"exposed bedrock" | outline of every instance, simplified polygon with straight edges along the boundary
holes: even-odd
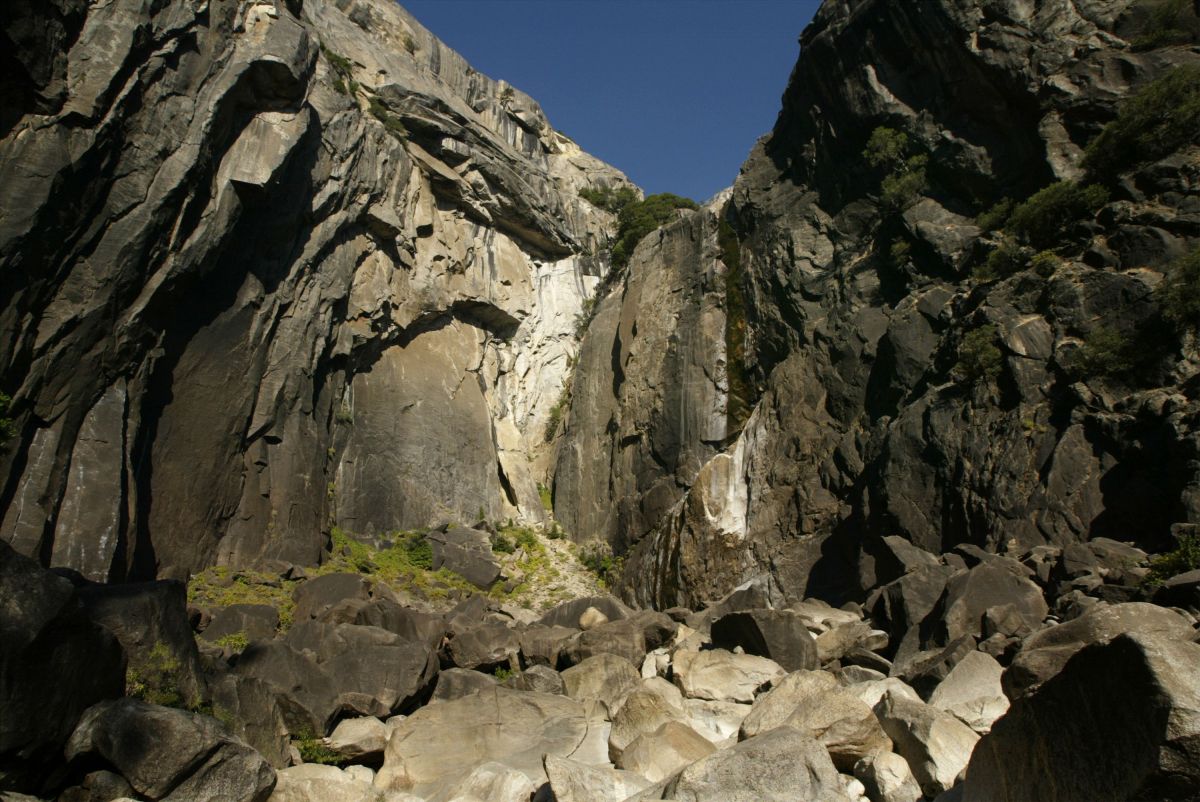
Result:
[[[895,578],[876,566],[882,536],[897,535],[936,554],[963,543],[1017,556],[1044,544],[1063,546],[1100,537],[1131,540],[1154,552],[1171,548],[1171,525],[1199,518],[1194,341],[1166,327],[1155,291],[1168,265],[1200,242],[1200,187],[1195,144],[1111,178],[1108,202],[1059,236],[1057,257],[1007,273],[988,277],[983,268],[1000,235],[984,231],[974,218],[1002,198],[1021,200],[1052,181],[1082,178],[1083,149],[1116,114],[1120,101],[1177,65],[1198,63],[1195,46],[1134,49],[1136,3],[898,2],[825,2],[808,30],[774,130],[758,143],[734,184],[728,205],[668,226],[639,245],[624,280],[603,303],[586,336],[555,484],[555,510],[577,539],[604,538],[625,554],[623,593],[642,604],[698,606],[761,574],[791,598],[862,599],[868,589]],[[862,156],[872,131],[881,126],[907,137],[907,153],[924,159],[924,179],[905,196],[885,198],[887,172]],[[1138,343],[1135,376],[1079,371],[1081,348],[1107,335]],[[970,331],[989,333],[996,368],[984,381],[967,378],[961,361]],[[751,412],[735,415],[730,376],[750,395]],[[721,246],[713,232],[722,218],[732,227]]]
[[[537,490],[551,464],[544,433],[573,354],[575,318],[608,267],[600,253],[613,217],[578,198],[581,187],[623,185],[625,178],[552,129],[537,104],[516,89],[477,73],[394,3],[377,0],[222,0],[149,4],[120,0],[100,5],[16,3],[2,12],[6,41],[0,157],[0,385],[12,395],[18,435],[1,456],[0,537],[45,564],[70,567],[95,580],[183,576],[211,563],[317,562],[330,524],[364,535],[484,516],[539,521],[545,514]]]

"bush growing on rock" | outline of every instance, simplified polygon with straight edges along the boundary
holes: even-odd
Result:
[[[955,368],[967,383],[973,384],[983,381],[992,381],[1000,374],[1003,358],[1002,353],[995,343],[997,332],[995,325],[987,324],[971,331],[965,335],[959,349],[959,359]]]
[[[1035,247],[1045,249],[1058,245],[1068,225],[1091,215],[1108,200],[1108,191],[1102,187],[1094,184],[1084,186],[1070,181],[1061,181],[1042,189],[1014,209],[1007,223],[1008,229]]]
[[[638,201],[637,193],[633,188],[626,186],[614,187],[584,188],[579,191],[579,196],[593,205],[613,214],[618,214],[626,207]]]
[[[1181,330],[1195,329],[1200,328],[1200,247],[1175,261],[1167,268],[1165,279],[1158,289],[1157,296],[1165,316]]]
[[[179,687],[180,673],[182,667],[180,661],[174,657],[166,644],[159,642],[154,645],[144,660],[136,664],[131,663],[126,672],[126,695],[154,704],[169,707],[185,707],[185,701]],[[195,700],[187,700],[188,706],[194,706]]]
[[[1120,105],[1118,116],[1087,146],[1083,167],[1098,180],[1110,180],[1123,170],[1143,163],[1155,161],[1173,152],[1184,145],[1200,141],[1200,66],[1186,65],[1177,67],[1141,89]]]
[[[1078,377],[1084,379],[1100,376],[1123,376],[1132,372],[1139,363],[1139,354],[1135,341],[1111,327],[1098,327],[1089,333],[1081,346],[1071,357],[1070,368]]]
[[[1177,535],[1177,547],[1171,551],[1150,559],[1150,570],[1143,582],[1148,587],[1156,587],[1174,576],[1200,568],[1200,534],[1193,532],[1185,532]]]
[[[14,423],[8,415],[11,403],[11,398],[6,394],[0,392],[0,449],[16,434]]]
[[[1137,31],[1130,40],[1135,51],[1146,51],[1168,46],[1200,41],[1200,20],[1197,16],[1193,0],[1144,0],[1140,3],[1135,4],[1134,11],[1145,15],[1144,20],[1137,27]]]
[[[880,202],[890,210],[899,211],[912,204],[918,196],[929,187],[925,169],[928,159],[926,155],[912,152],[907,134],[884,126],[874,129],[863,152],[863,157],[872,167],[885,168],[888,172],[881,182]]]
[[[673,219],[677,209],[697,209],[698,205],[693,200],[670,193],[659,193],[648,197],[642,201],[628,204],[621,211],[618,217],[618,230],[615,244],[612,250],[612,260],[615,267],[627,264],[637,244],[648,234]]]

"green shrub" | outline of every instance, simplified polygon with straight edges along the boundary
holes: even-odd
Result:
[[[1070,181],[1061,181],[1044,188],[1016,207],[1009,218],[1007,229],[1041,250],[1058,245],[1067,226],[1094,214],[1108,199],[1108,190],[1098,185],[1082,186]]]
[[[411,55],[415,54],[417,47],[416,42],[410,34],[406,33],[402,33],[401,38],[404,49]]]
[[[1174,261],[1166,270],[1166,277],[1157,290],[1156,295],[1165,317],[1181,330],[1200,330],[1200,247],[1188,254]]]
[[[171,652],[168,646],[162,642],[156,642],[149,652],[142,658],[131,657],[126,676],[126,695],[153,704],[181,708],[186,705],[179,686],[182,665]]]
[[[407,129],[398,115],[392,113],[384,103],[375,97],[370,97],[368,104],[368,109],[372,116],[382,123],[386,129],[395,137],[402,139],[408,135]]]
[[[1090,175],[1101,181],[1111,181],[1119,172],[1139,164],[1158,160],[1187,144],[1200,141],[1200,65],[1178,66],[1141,89],[1121,104],[1117,118],[1108,124],[1096,139],[1088,145],[1083,165]]]
[[[991,232],[1002,228],[1008,220],[1013,208],[1013,201],[1008,198],[1003,198],[986,211],[979,214],[975,221],[977,226],[985,232]]]
[[[886,208],[899,212],[909,206],[924,192],[929,188],[926,173],[927,155],[917,155],[907,160],[902,167],[885,177],[881,183],[881,201]]]
[[[973,384],[983,381],[992,381],[999,375],[1003,360],[1002,353],[995,343],[997,332],[995,325],[987,324],[969,332],[965,335],[959,349],[959,358],[955,368],[966,382]]]
[[[1098,327],[1090,332],[1085,339],[1082,346],[1073,353],[1069,365],[1072,372],[1082,379],[1105,376],[1122,376],[1131,373],[1138,365],[1139,355],[1136,341],[1109,327]]]
[[[911,244],[906,240],[902,239],[898,239],[891,244],[888,253],[891,264],[895,266],[900,266],[907,262],[911,251]]]
[[[544,432],[544,441],[548,443],[552,441],[557,433],[563,417],[570,406],[571,398],[571,376],[566,376],[559,398],[549,411]]]
[[[496,668],[493,674],[498,682],[503,682],[512,677],[514,673],[510,668],[501,666]]]
[[[1154,587],[1177,575],[1200,568],[1200,535],[1193,533],[1180,535],[1177,539],[1177,546],[1174,550],[1150,559],[1150,570],[1143,582],[1150,587]]]
[[[674,218],[677,209],[697,209],[698,205],[693,200],[670,193],[659,193],[648,197],[642,201],[631,203],[625,206],[618,215],[618,228],[615,245],[612,250],[612,263],[619,267],[627,264],[637,244],[647,235]]]
[[[1046,250],[1035,254],[1030,261],[1029,266],[1036,274],[1044,278],[1050,277],[1062,267],[1064,262],[1057,254],[1052,251]]]
[[[16,434],[16,430],[14,422],[9,415],[11,403],[11,398],[6,394],[0,392],[0,448],[4,447]]]
[[[1025,269],[1028,262],[1028,250],[1009,239],[1003,239],[989,254],[984,264],[977,268],[975,272],[976,277],[985,280],[990,280],[1007,277]]]
[[[300,753],[303,762],[330,765],[335,765],[345,762],[345,758],[339,753],[327,746],[324,740],[308,730],[303,730],[292,738],[292,743]]]
[[[883,126],[874,129],[862,154],[870,166],[886,169],[888,173],[881,181],[880,200],[885,208],[895,211],[903,210],[928,188],[926,169],[928,158],[925,154],[912,153],[908,134]]]
[[[498,532],[490,536],[491,547],[493,551],[497,553],[510,554],[516,550],[514,543],[502,532]]]
[[[614,555],[611,547],[607,542],[600,540],[593,540],[581,544],[578,551],[578,558],[583,565],[600,579],[602,583],[612,585],[617,579],[623,564],[623,559]]]
[[[542,483],[538,483],[537,486],[538,493],[543,507],[547,512],[553,512],[553,501],[551,489]]]
[[[579,190],[579,196],[596,207],[617,215],[627,206],[638,201],[637,193],[632,187],[624,186],[614,187],[586,188]]]
[[[1200,39],[1200,30],[1193,7],[1193,0],[1150,0],[1137,5],[1147,13],[1144,23],[1130,41],[1134,51],[1145,51],[1173,45],[1187,44]]]

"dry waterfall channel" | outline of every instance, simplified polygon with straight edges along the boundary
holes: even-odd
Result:
[[[554,128],[534,98],[478,72],[390,0],[16,0],[0,7],[0,802],[1196,802],[1200,788],[1200,6],[1190,0],[826,0],[806,30],[775,128],[755,145],[732,187],[704,203],[642,191]]]

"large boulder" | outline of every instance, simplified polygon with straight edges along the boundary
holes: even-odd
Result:
[[[962,722],[949,714],[918,701],[913,701],[888,692],[873,709],[883,729],[893,741],[894,751],[906,760],[923,793],[928,797],[933,798],[953,787],[963,774],[979,736]]]
[[[980,563],[965,573],[954,576],[948,582],[940,610],[942,643],[950,643],[966,635],[979,639],[982,635],[984,613],[991,608],[1008,605],[1031,629],[1040,626],[1049,611],[1042,590],[1033,582],[1010,567],[1004,559],[996,558]]]
[[[662,798],[686,802],[794,802],[798,800],[821,800],[825,802],[848,802],[842,782],[825,749],[816,741],[789,727],[780,727],[715,753],[688,766],[665,788]]]
[[[781,679],[768,691],[758,696],[740,728],[740,737],[744,740],[783,725],[796,709],[811,698],[837,692],[840,687],[833,675],[824,671],[797,671],[789,674]]]
[[[844,692],[833,691],[813,695],[799,704],[783,723],[815,739],[827,749],[834,764],[841,772],[849,773],[860,759],[891,749],[892,743],[881,727],[871,708],[854,696]]]
[[[674,681],[686,697],[750,703],[759,691],[784,676],[786,672],[775,662],[766,658],[745,654],[737,654],[720,649],[699,652],[681,651],[676,653],[673,660]]]
[[[500,578],[501,567],[492,550],[488,532],[462,527],[451,527],[444,531],[433,531],[426,536],[432,547],[432,568],[437,569],[444,568],[459,575],[480,589],[487,590]]]
[[[561,674],[567,696],[577,699],[595,699],[603,702],[611,715],[615,713],[628,695],[641,681],[640,675],[629,661],[613,654],[603,653],[588,658],[565,670]]]
[[[124,694],[126,665],[122,647],[114,636],[87,616],[70,581],[46,571],[0,540],[0,772],[7,771],[14,780],[21,776],[23,765],[32,773],[31,781],[40,777],[44,761],[61,762],[61,749],[83,712],[97,702]]]
[[[389,791],[373,788],[369,782],[354,777],[333,766],[317,764],[303,764],[282,770],[277,773],[277,784],[268,802],[426,802],[417,797],[400,792]]]
[[[153,582],[118,585],[91,585],[80,588],[79,594],[90,617],[115,635],[127,653],[130,681],[144,685],[149,699],[163,704],[196,706],[207,698],[207,690],[202,679],[198,650],[188,618],[186,585],[174,579]]]
[[[868,607],[874,620],[881,623],[889,636],[891,654],[895,660],[901,660],[923,649],[924,634],[921,626],[931,615],[942,598],[948,582],[955,570],[940,564],[919,566],[878,590],[868,601]]]
[[[707,739],[685,724],[675,721],[668,721],[651,733],[643,733],[626,746],[620,755],[619,767],[637,774],[653,783],[666,779],[684,767],[716,751],[716,747]]]
[[[1128,603],[1117,605],[1100,605],[1074,620],[1039,631],[1027,638],[1002,678],[1005,693],[1013,699],[1029,692],[1058,673],[1074,654],[1089,644],[1106,642],[1123,633],[1161,634],[1169,638],[1189,640],[1196,636],[1191,622],[1173,611],[1149,603]]]
[[[448,643],[445,650],[451,663],[460,668],[488,671],[498,667],[507,667],[520,651],[520,643],[516,631],[502,623],[491,623],[482,625],[457,634]]]
[[[647,653],[669,642],[679,625],[663,613],[651,611],[641,611],[626,618],[600,623],[578,634],[566,647],[564,652],[569,662],[575,663],[597,654],[606,653],[620,656],[639,666]]]
[[[424,797],[427,791],[463,780],[478,764],[496,762],[522,772],[539,785],[546,780],[542,762],[545,755],[571,758],[585,741],[589,727],[587,713],[581,704],[564,696],[515,691],[495,687],[465,698],[423,707],[394,726],[385,751],[384,764],[376,779],[376,785],[381,788],[410,791]]]
[[[406,640],[422,644],[432,649],[439,648],[446,633],[445,623],[442,616],[420,611],[401,605],[397,602],[387,598],[374,598],[357,609],[353,623],[381,628],[398,635]]]
[[[1030,798],[1028,788],[1039,788],[1038,799],[1048,802],[1082,802],[1101,799],[1193,800],[1200,785],[1200,645],[1163,633],[1130,632],[1080,649],[1059,672],[1030,694],[1015,700],[1007,713],[977,745],[969,766],[963,796],[965,802],[1013,802]]]
[[[385,717],[393,713],[407,711],[426,699],[437,676],[439,666],[436,654],[422,644],[409,641],[380,628],[347,624],[335,627],[332,636],[324,641],[318,657],[320,665],[332,679],[338,709],[359,714]]]
[[[252,643],[240,656],[234,668],[236,675],[259,680],[270,688],[276,699],[290,733],[295,734],[323,735],[327,733],[337,712],[336,695],[333,679],[313,658],[280,641],[273,640]]]
[[[542,783],[535,783],[524,773],[504,764],[495,762],[485,762],[474,767],[463,779],[445,779],[424,796],[426,802],[528,802]]]
[[[526,665],[541,664],[556,668],[560,667],[560,657],[578,631],[574,629],[556,625],[550,626],[535,624],[521,629],[518,634],[522,662]]]
[[[634,773],[603,767],[591,766],[581,762],[547,755],[544,764],[555,802],[622,802],[651,785],[650,781]]]
[[[561,603],[544,614],[538,622],[543,625],[581,629],[580,618],[589,609],[593,608],[604,614],[609,621],[614,621],[634,615],[634,611],[615,597],[606,595],[577,598]]]
[[[747,653],[772,659],[787,671],[816,669],[818,664],[816,644],[799,613],[787,610],[750,610],[728,613],[711,624],[712,645],[732,651],[739,646]]]
[[[302,583],[293,591],[294,608],[293,617],[295,622],[325,619],[332,610],[348,600],[355,600],[365,602],[370,599],[370,586],[364,575],[353,573],[336,573],[320,576]]]
[[[214,643],[230,638],[242,639],[246,642],[273,638],[279,626],[280,620],[278,610],[272,606],[259,604],[234,604],[217,610],[213,614],[210,622],[200,635],[203,640]]]
[[[928,700],[930,705],[954,715],[978,733],[987,733],[994,722],[1008,710],[1009,702],[1002,689],[1003,668],[992,656],[975,650],[967,655],[951,669],[945,678],[933,691]]]
[[[893,752],[881,752],[862,758],[853,768],[854,777],[862,782],[868,798],[873,802],[919,802],[922,798],[922,792],[905,759]]]
[[[431,697],[430,703],[450,701],[468,696],[495,686],[499,682],[493,675],[469,669],[451,668],[439,672],[435,688]]]
[[[98,703],[84,714],[66,746],[66,757],[70,761],[100,758],[117,770],[138,793],[153,799],[186,802],[199,799],[226,800],[230,802],[262,802],[269,797],[276,781],[275,772],[255,750],[227,733],[214,719],[180,710],[152,705],[131,698]]]
[[[278,697],[270,685],[258,679],[231,673],[223,676],[211,686],[212,714],[228,726],[232,733],[262,754],[272,766],[278,769],[290,765],[290,743],[288,727]]]
[[[678,689],[663,679],[655,677],[643,680],[640,685],[627,696],[620,708],[612,718],[612,725],[608,742],[608,756],[615,762],[619,762],[625,748],[639,737],[654,732],[666,723],[686,721],[687,715],[683,698]]]
[[[368,716],[341,720],[328,739],[329,748],[341,755],[346,761],[371,765],[376,765],[382,762],[383,754],[390,731],[387,725],[375,717]]]

